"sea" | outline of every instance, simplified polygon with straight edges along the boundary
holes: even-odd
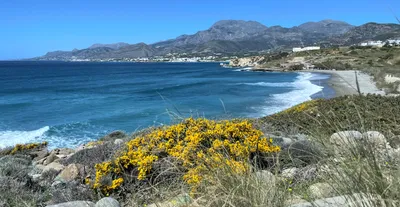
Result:
[[[242,118],[256,118],[272,114],[313,98],[329,98],[334,96],[334,91],[325,83],[330,75],[305,72],[300,73],[292,72],[257,72],[247,71],[248,68],[234,69],[220,67],[219,63],[159,63],[83,62],[51,62],[5,61],[0,63],[0,148],[22,143],[48,141],[50,148],[67,147],[75,147],[89,141],[93,141],[115,130],[121,130],[127,133],[132,133],[148,127],[167,125],[188,117],[203,117],[213,119]]]

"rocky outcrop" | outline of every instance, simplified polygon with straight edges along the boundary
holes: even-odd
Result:
[[[230,59],[229,66],[232,67],[253,67],[263,63],[263,62],[265,59],[265,57],[261,56],[254,56],[252,57],[238,58],[231,60]]]

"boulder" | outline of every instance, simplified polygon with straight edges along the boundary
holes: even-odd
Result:
[[[264,182],[268,182],[272,185],[275,185],[276,181],[275,175],[270,172],[267,170],[260,170],[262,171],[258,171],[255,173],[255,177],[256,175],[257,179],[259,179]]]
[[[388,155],[389,159],[391,162],[395,162],[396,164],[400,164],[400,148],[396,149],[393,149],[389,150]]]
[[[330,137],[330,142],[334,147],[334,151],[337,156],[343,156],[351,154],[351,149],[355,146],[356,146],[357,141],[358,141],[362,140],[363,136],[360,132],[356,131],[343,131],[335,133]]]
[[[311,181],[317,178],[317,167],[314,165],[310,165],[303,168],[298,169],[295,174],[294,177],[295,182],[298,183],[298,182]]]
[[[41,159],[33,162],[35,163],[33,164],[37,164],[44,165],[45,160],[46,162],[47,157]]]
[[[308,188],[309,194],[310,197],[316,199],[331,197],[335,194],[335,191],[331,185],[327,183],[315,183]]]
[[[87,201],[74,201],[70,202],[62,203],[53,205],[49,205],[46,207],[95,207],[95,204],[93,202]]]
[[[389,146],[385,137],[382,133],[375,131],[369,131],[363,134],[363,138],[366,139],[367,142],[371,144],[378,149],[386,149],[390,147],[390,144]]]
[[[298,168],[294,167],[290,168],[289,168],[282,171],[281,176],[288,179],[293,179],[296,174],[296,173],[298,170]]]
[[[115,145],[121,145],[125,142],[121,139],[116,139],[114,142]]]
[[[53,152],[51,152],[49,156],[45,159],[43,164],[46,165],[47,165],[53,162],[58,159],[59,159],[59,156],[58,158],[56,154],[53,150]]]
[[[356,131],[342,131],[340,132],[334,133],[330,138],[330,142],[338,146],[345,146],[351,144],[352,144],[357,140],[361,140],[363,136],[360,132]]]
[[[71,164],[61,171],[61,173],[54,179],[65,183],[67,182],[71,182],[81,177],[79,176],[84,176],[84,173],[83,166],[78,164]]]
[[[121,139],[127,136],[123,131],[116,131],[112,132],[109,134],[99,139],[102,141],[110,141],[112,142],[117,139]]]
[[[400,148],[400,135],[393,135],[390,140],[390,143],[393,148]]]
[[[43,172],[46,172],[52,170],[60,172],[66,167],[61,164],[56,162],[53,162],[44,167]]]
[[[33,150],[29,151],[29,154],[32,156],[34,161],[36,161],[40,160],[44,158],[49,155],[47,148],[47,146],[43,146],[43,147]]]
[[[95,207],[120,207],[120,205],[118,201],[110,197],[105,197],[98,201],[95,205]]]

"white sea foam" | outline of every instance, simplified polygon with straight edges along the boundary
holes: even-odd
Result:
[[[265,82],[258,82],[254,83],[242,83],[245,85],[257,86],[274,87],[294,87],[294,82],[283,82],[277,83]]]
[[[237,72],[242,71],[248,71],[252,70],[252,67],[247,67],[243,68],[236,69],[233,71],[239,71]]]
[[[290,83],[283,83],[283,85],[293,86],[295,90],[285,93],[272,95],[267,101],[268,106],[261,108],[262,113],[257,116],[263,116],[273,114],[301,103],[306,101],[311,100],[311,96],[323,90],[324,87],[313,84],[310,80],[319,80],[326,79],[326,76],[320,76],[319,74],[309,73],[299,73],[299,75],[294,82]],[[256,109],[259,110],[261,109]]]
[[[31,131],[0,131],[0,148],[2,148],[10,146],[14,146],[15,144],[24,143],[34,142],[41,138],[50,128],[49,126],[46,126],[39,129]]]

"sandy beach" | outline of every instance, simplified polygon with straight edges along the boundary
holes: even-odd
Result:
[[[334,89],[336,93],[336,96],[349,95],[358,94],[357,90],[356,77],[355,73],[357,73],[357,77],[361,93],[366,94],[376,94],[385,95],[384,91],[378,89],[376,85],[371,76],[365,73],[358,71],[351,70],[347,71],[322,70],[305,70],[302,72],[310,72],[330,74],[332,76],[328,81],[328,85]]]

